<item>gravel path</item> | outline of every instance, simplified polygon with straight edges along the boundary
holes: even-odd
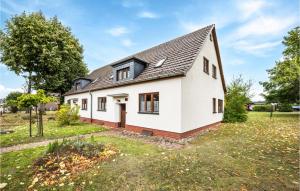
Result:
[[[84,135],[80,135],[79,137],[82,138],[89,138],[92,136],[108,136],[125,138],[129,139],[138,140],[145,143],[154,144],[160,147],[168,149],[178,149],[183,147],[189,140],[182,140],[178,141],[178,140],[164,138],[158,137],[149,137],[145,136],[135,133],[123,130],[115,129],[111,129],[111,130],[100,132],[92,133]],[[4,147],[0,148],[0,154],[1,154],[14,151],[18,151],[20,150],[33,148],[43,146],[47,146],[48,144],[53,142],[57,140],[61,141],[64,139],[62,138],[58,139],[46,140],[45,141],[30,143],[24,144],[20,144],[8,147]],[[74,139],[78,138],[78,136],[74,136],[70,137],[65,137],[68,139]]]

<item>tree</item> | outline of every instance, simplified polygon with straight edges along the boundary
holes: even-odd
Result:
[[[16,113],[18,110],[18,105],[17,101],[18,97],[19,97],[23,94],[20,92],[14,91],[16,92],[10,92],[5,99],[5,105],[10,107],[12,113]]]
[[[32,109],[32,107],[37,107],[39,108],[38,121],[38,134],[39,136],[43,136],[43,122],[42,115],[44,111],[44,105],[47,103],[51,102],[56,101],[56,98],[51,96],[48,96],[46,95],[44,90],[38,90],[36,94],[32,94],[26,93],[28,94],[22,94],[18,99],[18,105],[19,107],[28,108]],[[31,111],[30,114],[30,119],[29,132],[30,138],[32,135],[32,122]]]
[[[261,85],[263,85],[265,94],[263,94],[265,98],[268,102],[275,102],[283,104],[299,103],[300,97],[299,93],[299,89],[300,83],[299,84],[300,76],[300,28],[297,27],[288,32],[288,35],[284,37],[283,44],[285,48],[283,52],[283,61],[277,61],[275,67],[267,71],[269,76],[269,80],[265,82],[260,82]]]
[[[245,82],[242,77],[242,76],[237,77],[239,78],[234,78],[232,82],[227,86],[227,93],[225,96],[225,100],[224,117],[223,121],[226,122],[243,122],[247,120],[247,117],[246,104],[250,102],[251,95],[250,94],[250,90],[252,85],[251,81]]]
[[[25,12],[20,15],[16,15],[6,22],[6,29],[0,32],[0,42],[1,62],[18,75],[23,75],[28,82],[28,93],[31,93],[31,89],[43,89],[47,92],[59,93],[62,94],[71,88],[72,82],[75,78],[81,77],[86,75],[88,71],[86,66],[83,61],[83,49],[79,42],[72,34],[70,28],[65,27],[60,23],[56,17],[47,20],[41,12],[26,14]]]

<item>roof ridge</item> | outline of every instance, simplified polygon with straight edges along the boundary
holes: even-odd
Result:
[[[152,49],[156,48],[160,46],[165,45],[169,43],[173,42],[177,40],[182,39],[186,37],[194,34],[202,30],[204,30],[208,28],[212,28],[216,25],[215,24],[212,24],[208,25],[202,28],[196,30],[189,33],[175,38],[167,41],[168,42],[164,42],[157,45],[152,46],[151,48],[145,49],[141,51],[135,53],[125,57],[121,59],[119,59],[104,66],[111,65],[113,65],[117,63],[127,59],[131,57],[134,57],[139,54],[143,52],[148,51]]]

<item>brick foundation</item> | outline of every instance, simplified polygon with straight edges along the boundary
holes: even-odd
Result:
[[[217,128],[220,124],[222,122],[217,122],[212,124],[200,127],[196,129],[191,130],[183,133],[179,133],[161,130],[143,127],[125,124],[125,130],[131,131],[135,132],[140,133],[144,130],[152,131],[153,132],[153,136],[168,137],[166,138],[180,139],[193,136],[203,131],[208,129],[212,129]],[[117,128],[118,126],[118,122],[113,122],[95,119],[92,119],[92,122],[90,118],[88,118],[80,117],[80,120],[84,122],[94,123],[99,125],[103,125],[108,127]]]
[[[84,122],[93,123],[100,125],[106,126],[109,127],[116,128],[118,127],[118,123],[117,122],[103,121],[105,120],[92,119],[92,122],[90,118],[80,117],[80,121]]]
[[[150,128],[141,127],[137,126],[129,125],[126,124],[125,129],[129,131],[133,131],[139,133],[140,133],[144,130],[152,131],[154,136],[166,137],[176,139],[180,139],[193,136],[205,130],[210,129],[217,128],[220,124],[222,122],[218,122],[206,126],[200,127],[196,129],[191,130],[183,133],[179,133],[167,131],[154,129]]]

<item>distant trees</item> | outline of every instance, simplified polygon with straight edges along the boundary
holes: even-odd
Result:
[[[299,91],[300,83],[300,30],[299,26],[289,31],[287,36],[285,36],[282,42],[286,49],[283,52],[283,60],[277,61],[275,67],[267,71],[269,75],[269,80],[265,82],[260,82],[264,88],[264,96],[266,101],[279,103],[282,105],[288,105],[292,103],[299,103],[300,97]]]
[[[17,102],[18,97],[19,97],[23,94],[20,92],[14,91],[16,92],[11,92],[6,96],[5,101],[5,105],[10,107],[10,111],[13,113],[16,113],[18,110],[18,100]]]
[[[251,95],[250,94],[250,89],[252,85],[251,81],[245,82],[242,77],[242,76],[237,77],[239,78],[234,78],[231,83],[227,86],[227,93],[225,96],[224,118],[223,121],[226,122],[243,122],[247,120],[247,117],[246,104],[250,102]]]
[[[31,93],[32,88],[37,89],[42,89],[48,92],[58,93],[62,94],[71,88],[72,82],[75,78],[85,76],[88,71],[86,66],[83,61],[83,49],[79,42],[72,34],[70,28],[63,26],[61,23],[56,17],[48,19],[40,12],[28,14],[24,13],[14,16],[6,22],[5,30],[0,30],[0,43],[1,63],[5,64],[9,69],[13,71],[18,75],[24,76],[28,82],[28,88],[27,92]]]

